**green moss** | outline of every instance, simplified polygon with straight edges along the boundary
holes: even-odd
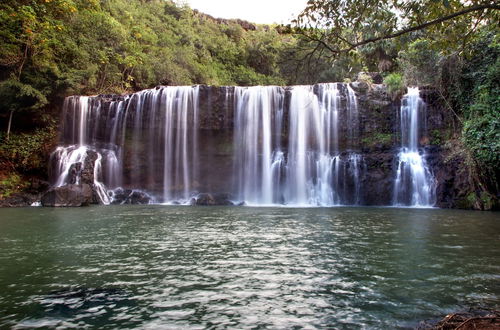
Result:
[[[485,210],[493,210],[498,208],[498,201],[493,195],[488,192],[482,191],[479,195],[475,192],[471,192],[467,194],[465,198],[458,201],[456,205],[460,208],[466,209]]]
[[[443,137],[441,131],[437,129],[436,129],[429,131],[429,135],[430,141],[428,142],[432,145],[441,145],[443,142]]]
[[[393,140],[393,136],[391,133],[375,132],[376,133],[369,134],[369,135],[362,138],[361,141],[363,145],[368,147],[372,147],[376,146],[380,144],[385,146],[389,146],[392,144]]]
[[[19,175],[15,173],[11,173],[6,177],[2,180],[0,180],[0,199],[5,198],[10,196],[14,193],[21,191],[27,187],[28,185]]]

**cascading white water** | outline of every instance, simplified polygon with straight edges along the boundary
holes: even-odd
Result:
[[[56,178],[54,185],[55,187],[59,187],[64,185],[68,183],[68,177],[70,173],[70,169],[73,164],[79,163],[83,164],[85,160],[88,148],[86,146],[82,146],[74,145],[75,146],[63,147],[57,147],[51,156],[53,158],[57,159]],[[76,179],[75,184],[80,184],[80,179],[77,175]]]
[[[113,189],[126,185],[133,188],[163,192],[158,201],[167,203],[174,202],[186,203],[193,194],[192,183],[195,179],[197,164],[198,86],[185,86],[183,87],[165,87],[143,91],[121,99],[110,101],[106,111],[102,111],[102,98],[84,96],[67,98],[64,105],[63,116],[64,121],[62,129],[63,141],[69,145],[58,147],[52,156],[55,163],[55,186],[67,185],[71,166],[76,163],[84,163],[89,150],[98,153],[94,168],[94,185],[97,193],[103,203],[110,203],[106,188]]]
[[[235,102],[235,144],[237,148],[236,153],[237,157],[235,165],[237,174],[238,198],[249,204],[267,205],[276,203],[276,192],[279,186],[280,167],[281,163],[280,158],[282,154],[279,145],[279,135],[281,131],[284,91],[281,87],[272,86],[264,87],[257,86],[253,87],[236,87],[234,92]]]
[[[60,146],[51,154],[51,159],[56,159],[57,164],[54,175],[55,179],[54,187],[59,187],[69,183],[80,184],[81,179],[80,174],[75,173],[74,177],[70,178],[71,170],[73,165],[78,164],[82,168],[86,160],[89,151],[95,151],[86,144],[95,132],[88,129],[88,124],[91,106],[91,98],[84,96],[80,97],[70,97],[65,100],[64,111],[71,111],[70,115],[73,119],[71,124],[72,130],[71,130],[73,142],[78,144],[67,146]],[[96,191],[102,203],[106,205],[111,203],[104,185],[101,181],[102,156],[99,153],[93,165],[94,169],[93,183]],[[97,106],[96,111],[98,112],[100,108]],[[73,180],[76,182],[69,182]]]
[[[279,87],[264,87],[236,88],[235,146],[236,168],[238,172],[237,184],[238,198],[249,205],[282,204],[300,206],[327,206],[360,203],[360,187],[361,157],[357,154],[350,152],[342,154],[339,150],[339,119],[341,110],[345,119],[357,121],[357,105],[354,91],[345,89],[343,96],[340,88],[343,84],[320,84],[313,86],[295,86],[290,89],[288,112],[288,118],[283,118],[283,107],[285,96],[285,90]],[[282,144],[282,134],[287,134],[286,149]],[[358,123],[354,123],[348,127],[357,127]]]
[[[359,134],[359,120],[358,115],[359,117],[357,98],[355,93],[351,86],[348,84],[346,85],[348,93],[347,104],[348,115],[347,117],[348,129],[349,147],[352,148],[356,145]]]
[[[426,119],[422,115],[425,110],[425,105],[420,97],[419,88],[408,88],[408,93],[403,97],[400,111],[401,121],[401,138],[402,146],[398,155],[398,164],[394,186],[393,205],[398,206],[429,207],[435,205],[435,180],[426,163],[424,151],[419,149],[419,138],[421,135],[421,123]]]
[[[160,105],[164,107],[159,109],[158,113],[163,110],[165,114],[164,118],[163,133],[164,138],[163,201],[167,203],[174,201],[186,203],[194,193],[192,183],[196,174],[197,158],[196,160],[197,142],[197,136],[198,86],[193,87],[186,86],[182,87],[167,87],[162,90]]]
[[[287,173],[287,178],[285,186],[285,204],[304,205],[309,204],[309,192],[311,183],[308,179],[310,173],[310,169],[308,159],[309,154],[308,145],[311,124],[317,124],[317,118],[311,118],[318,115],[318,106],[317,97],[313,92],[311,86],[297,86],[292,89],[290,102],[289,117],[289,135],[288,150]]]
[[[234,123],[232,173],[227,173],[228,184],[221,188],[234,194],[234,198],[249,205],[269,205],[324,206],[360,204],[364,161],[360,154],[356,152],[359,127],[357,100],[354,90],[347,84],[332,83],[309,86],[280,87],[276,86],[224,87],[218,101],[222,106],[219,113],[211,117],[210,91],[204,90],[206,103],[200,104],[200,86],[160,87],[121,97],[70,97],[66,99],[63,113],[62,140],[63,144],[53,154],[55,165],[55,185],[67,185],[73,163],[84,163],[89,151],[98,153],[94,168],[94,184],[97,194],[105,203],[109,203],[106,189],[141,190],[155,197],[156,203],[187,203],[197,194],[201,183],[202,192],[211,191],[210,170],[217,170],[217,160],[213,163],[213,146],[203,138],[208,135],[201,127],[214,118],[219,126],[230,127]],[[207,111],[201,119],[199,113],[202,108]],[[234,182],[233,189],[228,182]]]

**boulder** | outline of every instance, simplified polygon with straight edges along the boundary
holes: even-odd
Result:
[[[145,192],[138,190],[125,189],[121,188],[118,188],[113,191],[111,196],[112,198],[112,204],[118,205],[125,204],[149,204],[152,199],[150,195]]]
[[[215,205],[223,205],[230,206],[235,204],[231,201],[233,199],[231,194],[227,193],[216,193],[212,195],[215,201]]]
[[[230,206],[235,204],[231,200],[232,196],[228,193],[213,193],[215,194],[207,193],[201,193],[196,196],[197,197],[192,199],[190,203],[191,205],[210,206]]]
[[[77,184],[78,181],[81,175],[82,168],[82,164],[83,163],[79,162],[71,165],[69,170],[68,171],[68,176],[67,183],[70,184]]]
[[[209,193],[200,193],[196,198],[195,200],[195,204],[193,205],[206,206],[213,206],[217,205],[216,202],[216,201],[213,195]]]
[[[69,184],[64,186],[52,188],[42,196],[41,202],[42,206],[57,207],[74,207],[85,206],[89,205],[92,201],[93,196],[92,187],[87,184]]]

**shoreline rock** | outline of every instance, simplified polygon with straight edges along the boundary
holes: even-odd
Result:
[[[69,184],[64,186],[52,188],[46,193],[42,197],[41,202],[42,206],[49,207],[72,207],[87,206],[91,204],[93,199],[93,192],[92,187],[88,184]]]

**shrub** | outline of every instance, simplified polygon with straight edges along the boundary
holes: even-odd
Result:
[[[403,76],[399,73],[391,73],[384,78],[384,83],[387,87],[388,92],[394,100],[397,96],[398,96],[404,93],[405,87],[405,85],[403,81]]]

